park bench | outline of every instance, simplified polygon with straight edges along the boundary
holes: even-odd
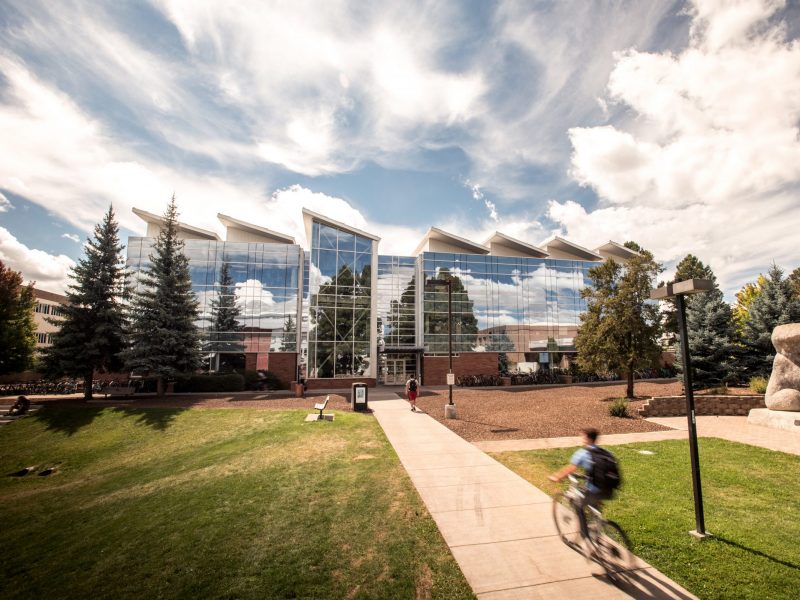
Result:
[[[322,403],[317,403],[314,405],[314,409],[319,411],[318,420],[324,420],[323,412],[329,402],[330,396],[328,395]]]
[[[133,385],[110,385],[102,390],[104,394],[105,398],[107,398],[110,396],[127,396],[131,395],[135,393],[136,389]]]

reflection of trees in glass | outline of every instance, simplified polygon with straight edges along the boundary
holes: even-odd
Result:
[[[558,368],[560,364],[561,360],[561,354],[559,351],[559,345],[554,337],[548,337],[546,349],[549,354],[549,363],[552,368]]]
[[[293,315],[288,315],[284,323],[283,330],[283,341],[282,350],[288,352],[294,352],[296,349],[296,323],[292,316]]]
[[[240,309],[236,304],[234,283],[229,271],[229,262],[223,262],[221,269],[217,297],[211,301],[211,315],[212,321],[209,339],[210,343],[210,350],[216,352],[244,352],[244,346],[239,333],[243,328],[237,319],[240,313]]]
[[[515,344],[507,334],[504,332],[502,333],[496,333],[491,335],[489,343],[486,344],[485,351],[504,352],[515,351]]]
[[[411,280],[399,299],[395,299],[391,300],[387,320],[390,330],[386,344],[390,346],[405,346],[412,347],[416,345],[415,330],[416,319],[415,314],[415,278],[413,275]]]
[[[439,268],[436,279],[451,280],[452,306],[452,318],[453,352],[459,352],[472,351],[477,343],[478,322],[474,314],[474,302],[469,299],[468,293],[460,278],[454,275],[446,268]],[[435,300],[425,299],[425,332],[428,352],[444,354],[448,352],[448,321],[447,290],[446,286],[435,286],[431,284],[426,284],[426,291],[436,290]]]
[[[311,295],[310,316],[316,340],[312,368],[316,367],[316,376],[321,378],[345,375],[362,375],[369,365],[371,268],[368,264],[363,268],[360,274],[354,275],[349,265],[343,265],[331,281],[320,286],[318,293]]]

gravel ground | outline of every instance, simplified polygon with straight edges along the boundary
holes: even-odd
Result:
[[[643,420],[638,416],[637,409],[650,396],[681,395],[681,383],[672,382],[638,382],[634,387],[639,399],[631,401],[629,409],[632,418],[615,418],[608,414],[609,400],[624,396],[625,384],[599,386],[577,385],[540,389],[532,388],[454,389],[454,402],[457,406],[458,420],[444,420],[444,407],[448,399],[447,391],[422,391],[417,406],[468,441],[541,438],[575,436],[584,427],[595,427],[602,433],[623,433],[667,430],[668,428]],[[143,397],[127,402],[120,399],[85,404],[81,396],[44,398],[31,397],[32,402],[72,406],[118,406],[130,408],[250,408],[273,409],[303,408],[313,412],[313,405],[329,394],[310,395],[305,398],[293,398],[285,392],[221,395],[211,398],[192,396]],[[328,409],[350,410],[349,395],[330,394]]]
[[[454,388],[454,402],[457,408],[458,420],[444,420],[444,406],[448,400],[447,391],[426,392],[417,400],[420,408],[468,441],[561,437],[578,435],[582,427],[596,427],[601,434],[658,431],[670,429],[644,420],[638,416],[637,409],[650,396],[680,395],[682,388],[679,382],[641,382],[635,384],[635,392],[640,399],[631,401],[629,408],[632,418],[610,417],[608,407],[610,400],[625,395],[625,385],[597,386],[575,385],[555,388],[515,390],[504,388],[485,390],[469,390]]]

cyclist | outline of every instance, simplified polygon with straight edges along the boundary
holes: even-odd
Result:
[[[595,428],[588,428],[581,430],[583,447],[577,450],[570,459],[570,463],[549,477],[551,481],[558,482],[582,468],[586,478],[586,484],[583,490],[583,498],[575,505],[580,521],[581,534],[584,538],[588,537],[588,531],[586,517],[586,507],[591,506],[599,510],[603,500],[611,499],[614,490],[603,489],[597,485],[594,476],[594,459],[592,455],[600,447],[596,444],[599,433]]]

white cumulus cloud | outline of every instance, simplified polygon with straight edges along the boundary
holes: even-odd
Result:
[[[0,226],[0,259],[8,268],[21,272],[26,282],[35,281],[37,288],[57,293],[62,293],[66,290],[69,278],[69,271],[76,264],[69,257],[62,255],[53,255],[41,250],[29,248],[20,242],[6,229]]]
[[[10,202],[5,195],[0,192],[0,213],[6,212],[14,207]]]
[[[793,269],[800,260],[792,240],[800,228],[800,43],[785,41],[785,26],[767,20],[783,3],[754,0],[733,3],[705,0],[694,3],[691,43],[683,52],[654,54],[629,50],[619,54],[608,84],[609,101],[629,109],[635,117],[624,125],[575,128],[568,133],[573,146],[572,175],[577,181],[596,190],[601,199],[601,208],[588,213],[572,202],[551,202],[549,215],[576,239],[602,241],[609,238],[636,239],[664,261],[677,261],[690,251],[715,268],[729,294],[743,284],[758,264],[764,271],[773,260]]]

